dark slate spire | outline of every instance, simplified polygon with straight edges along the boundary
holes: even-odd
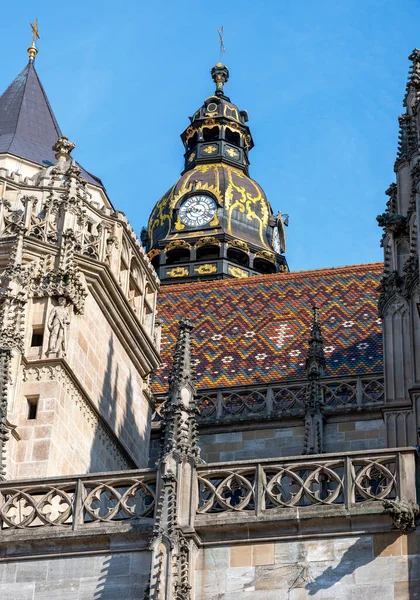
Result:
[[[52,148],[62,134],[44,89],[40,81],[32,59],[23,70],[0,97],[0,153],[8,153],[46,167],[56,163],[55,153]],[[102,186],[102,181],[83,170],[83,175],[92,185]]]
[[[31,60],[0,98],[0,153],[9,153],[36,163],[46,166],[55,164],[55,159],[52,147],[62,134],[32,61]]]

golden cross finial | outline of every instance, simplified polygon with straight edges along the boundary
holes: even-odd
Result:
[[[223,35],[224,28],[222,27],[218,29],[219,38],[220,48],[220,64],[222,61],[222,54],[226,52],[224,44]]]
[[[41,38],[40,37],[38,31],[38,19],[37,19],[32,23],[30,23],[31,28],[33,33],[32,38],[32,43],[30,47],[28,49],[29,59],[32,63],[33,62],[37,53],[38,53],[38,49],[36,47],[36,40]]]

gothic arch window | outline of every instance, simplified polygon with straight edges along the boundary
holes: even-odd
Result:
[[[169,265],[177,264],[187,262],[190,260],[190,253],[189,249],[181,247],[182,248],[177,248],[170,250],[166,253],[166,264]]]
[[[141,310],[141,298],[143,291],[143,280],[140,269],[134,258],[131,260],[129,282],[128,296],[129,302],[135,312],[139,314]]]
[[[124,293],[128,292],[129,269],[130,261],[130,251],[124,239],[122,245],[121,255],[120,262],[120,283]]]
[[[211,260],[219,258],[220,254],[220,250],[219,246],[215,245],[205,245],[198,248],[196,252],[196,260]]]
[[[276,270],[275,265],[271,262],[261,258],[255,258],[254,263],[254,269],[260,273],[263,274],[271,274],[276,272]]]
[[[229,247],[227,251],[227,256],[228,260],[232,262],[242,266],[249,267],[249,258],[248,254],[237,248],[233,247]]]
[[[152,336],[152,332],[154,325],[153,318],[156,300],[156,294],[149,284],[146,284],[145,293],[144,309],[143,313],[142,322],[148,333]]]

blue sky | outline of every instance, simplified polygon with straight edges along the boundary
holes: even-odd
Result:
[[[86,169],[101,177],[115,207],[125,212],[137,233],[146,222],[155,202],[177,179],[182,168],[183,148],[179,137],[191,115],[214,88],[208,71],[219,58],[217,28],[224,25],[226,53],[223,57],[230,70],[230,79],[225,89],[231,100],[249,112],[249,124],[256,144],[250,155],[250,175],[263,186],[274,210],[290,213],[287,256],[291,270],[311,269],[381,260],[380,235],[375,216],[384,210],[386,199],[384,191],[394,179],[393,167],[397,145],[398,125],[409,65],[407,57],[420,42],[420,4],[414,0],[303,0],[296,2],[277,0],[248,0],[213,3],[184,0],[149,3],[130,0],[118,3],[106,1],[34,4],[25,0],[17,8],[9,2],[2,12],[0,90],[4,90],[26,63],[31,34],[28,22],[38,17],[41,37],[36,66],[63,133],[78,145],[73,154]]]

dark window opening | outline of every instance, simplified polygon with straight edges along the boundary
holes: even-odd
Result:
[[[177,264],[190,261],[190,253],[188,249],[184,248],[178,248],[173,250],[168,251],[166,257],[166,264],[169,265]]]
[[[34,329],[32,333],[31,346],[32,347],[42,347],[43,343],[43,339],[44,333],[42,329]]]
[[[87,222],[87,231],[90,233],[92,233],[93,226],[92,222]]]
[[[209,142],[216,141],[219,139],[219,129],[218,127],[215,127],[211,128],[204,128],[203,131],[203,139],[205,142]]]
[[[192,137],[188,140],[186,148],[187,150],[188,151],[195,147],[197,143],[197,132],[195,132]]]
[[[196,252],[196,259],[199,260],[208,260],[220,258],[219,257],[220,254],[219,247],[215,245],[206,245],[208,246],[203,246],[198,248]]]
[[[225,139],[227,142],[237,146],[240,146],[240,136],[238,132],[234,132],[227,128],[225,131]]]
[[[230,261],[240,265],[243,266],[248,267],[249,265],[249,258],[247,254],[239,249],[230,247],[227,251],[227,257]]]
[[[260,273],[263,274],[271,274],[276,272],[276,268],[274,264],[266,260],[258,258],[257,257],[254,261],[254,269]]]
[[[155,270],[159,270],[158,269],[160,265],[160,255],[156,255],[151,261],[152,265],[155,269]]]
[[[38,397],[27,397],[27,419],[30,420],[35,420],[37,416],[38,401]]]

